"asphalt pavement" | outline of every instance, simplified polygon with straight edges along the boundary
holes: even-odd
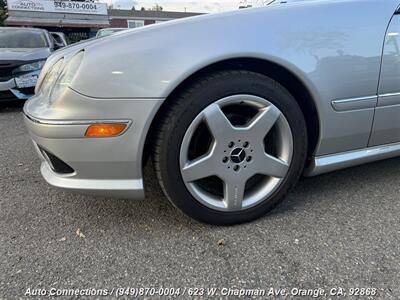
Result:
[[[150,168],[146,172],[147,199],[141,201],[101,198],[73,194],[53,188],[41,178],[38,159],[23,123],[20,104],[0,104],[0,299],[26,298],[32,290],[71,289],[158,288],[162,287],[186,289],[183,298],[189,299],[188,291],[198,298],[202,298],[201,289],[216,288],[220,294],[222,289],[288,289],[321,289],[343,288],[348,292],[353,288],[377,288],[375,299],[400,299],[400,159],[394,159],[353,168],[313,178],[302,179],[288,198],[269,215],[252,223],[231,227],[216,227],[202,224],[188,218],[171,206],[160,190]]]

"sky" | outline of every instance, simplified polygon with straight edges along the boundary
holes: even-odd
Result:
[[[107,0],[108,3],[113,4],[114,8],[129,9],[134,5],[136,9],[140,9],[142,7],[151,8],[153,5],[158,4],[162,6],[163,10],[170,11],[184,11],[186,7],[187,12],[219,12],[237,9],[242,1],[238,0],[218,0],[220,1],[212,0],[189,1],[185,0],[144,0],[140,1],[128,0]],[[246,1],[251,2],[251,0]]]

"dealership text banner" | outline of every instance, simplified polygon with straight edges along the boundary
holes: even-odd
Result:
[[[25,11],[48,12],[55,13],[55,12],[64,13],[87,14],[98,15],[107,15],[107,3],[89,2],[67,1],[60,1],[38,0],[8,0],[8,8],[11,12],[11,10]]]

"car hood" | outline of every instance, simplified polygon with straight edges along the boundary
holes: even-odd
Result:
[[[169,34],[176,27],[196,25],[200,22],[201,23],[209,22],[226,18],[238,18],[264,10],[270,7],[274,9],[277,5],[271,5],[261,8],[250,8],[220,13],[206,14],[191,17],[172,20],[138,28],[128,28],[125,30],[100,38],[93,38],[81,41],[67,46],[54,52],[48,60],[48,66],[52,65],[59,59],[63,57],[67,57],[83,49],[94,49],[101,45],[113,44],[121,40],[130,40],[139,38],[144,35],[160,34],[161,35],[166,33]],[[297,4],[305,2],[309,2],[330,1],[328,0],[306,0],[302,1],[298,0]],[[273,4],[283,4],[290,5],[293,3],[283,3],[279,2]],[[218,24],[224,24],[222,22]]]
[[[305,78],[320,67],[322,58],[336,57],[339,52],[351,56],[378,57],[382,50],[382,40],[391,17],[398,6],[398,0],[386,0],[384,6],[381,0],[311,0],[272,5],[263,8],[245,9],[224,13],[205,15],[176,20],[124,31],[101,39],[90,41],[58,51],[51,58],[46,65],[50,66],[59,58],[63,56],[67,60],[78,51],[84,49],[85,53],[77,74],[71,84],[72,89],[86,96],[97,98],[165,98],[184,80],[199,71],[216,63],[238,58],[257,59],[274,62],[289,70],[300,78]],[[335,98],[342,95],[326,95]]]
[[[45,59],[51,54],[51,52],[49,48],[42,48],[26,49],[18,48],[14,49],[8,48],[0,48],[0,60],[6,60],[29,61]]]
[[[277,16],[281,18],[283,22],[305,22],[304,17],[292,18],[297,14],[292,12],[301,12],[318,7],[326,8],[343,3],[349,3],[353,1],[362,3],[372,0],[338,0],[334,1],[330,0],[277,0],[264,7],[257,7],[241,9],[218,13],[205,14],[186,18],[182,18],[141,27],[128,29],[83,45],[86,47],[90,46],[94,48],[103,44],[108,44],[112,45],[122,40],[136,39],[138,40],[144,37],[153,35],[164,35],[173,36],[172,32],[183,27],[187,28],[186,32],[191,34],[173,38],[182,42],[196,38],[198,33],[205,33],[211,36],[219,32],[219,30],[209,32],[210,26],[205,26],[211,24],[216,29],[221,29],[225,31],[237,32],[239,34],[243,34],[243,28],[249,28],[241,22],[248,22],[252,19],[273,17]],[[226,27],[233,21],[237,27]],[[251,31],[256,31],[261,28],[253,27]],[[276,25],[272,22],[266,22],[271,26]],[[253,32],[245,32],[250,35]],[[397,0],[387,0],[391,2]],[[195,29],[195,32],[189,32]]]

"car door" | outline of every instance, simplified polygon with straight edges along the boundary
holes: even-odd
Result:
[[[378,91],[378,100],[370,139],[369,146],[374,146],[400,142],[400,9],[398,9],[392,19],[387,31],[384,44],[380,81]]]

